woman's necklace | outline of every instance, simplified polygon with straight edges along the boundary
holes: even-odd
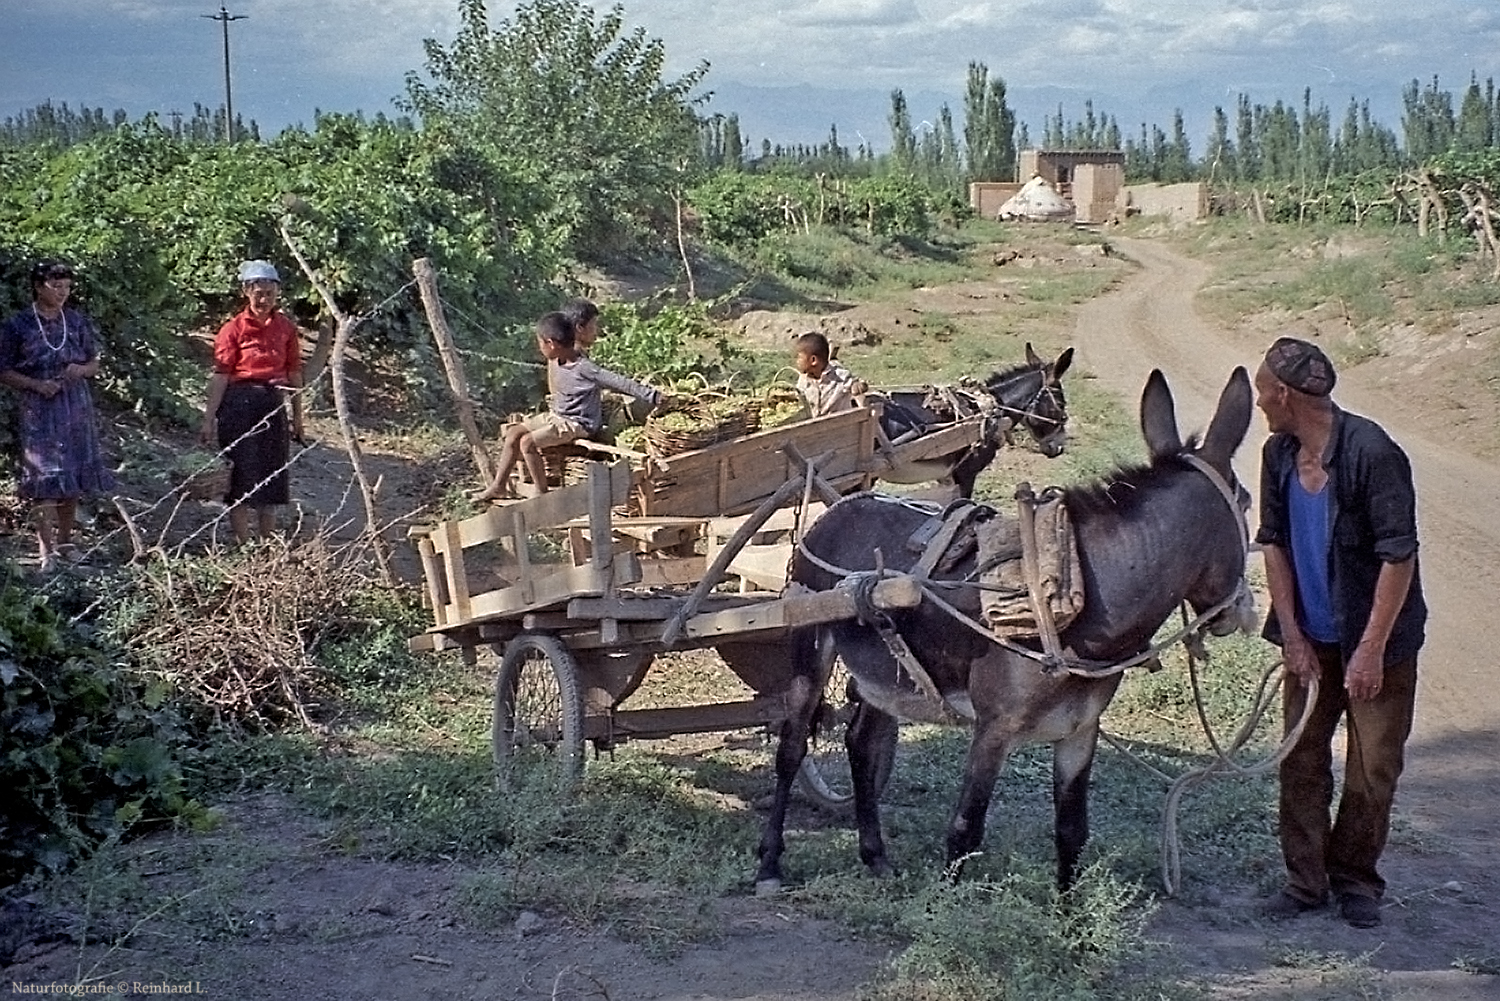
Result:
[[[33,311],[43,343],[54,353],[60,352],[67,344],[69,334],[65,310],[59,310],[62,323],[62,339],[56,344],[51,342],[36,306],[33,304]]]

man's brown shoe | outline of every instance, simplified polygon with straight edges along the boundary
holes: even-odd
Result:
[[[1373,897],[1351,893],[1340,894],[1339,900],[1341,917],[1351,926],[1357,928],[1372,928],[1380,925],[1382,920],[1379,901]]]
[[[1283,890],[1260,906],[1259,912],[1262,916],[1274,921],[1280,921],[1294,918],[1309,911],[1320,909],[1324,906],[1324,902],[1309,902],[1296,897],[1287,891]]]

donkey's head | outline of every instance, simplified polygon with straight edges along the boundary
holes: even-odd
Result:
[[[1251,632],[1256,624],[1254,601],[1244,577],[1245,560],[1248,552],[1247,516],[1250,496],[1235,476],[1231,460],[1247,433],[1251,415],[1251,387],[1245,368],[1235,368],[1222,392],[1203,440],[1183,442],[1178,431],[1173,397],[1160,370],[1151,372],[1141,400],[1141,426],[1153,467],[1185,462],[1213,486],[1220,499],[1183,522],[1193,524],[1193,541],[1208,558],[1184,597],[1199,614],[1217,606],[1225,605],[1208,624],[1214,635],[1225,635],[1238,629]]]
[[[1056,458],[1066,448],[1066,401],[1061,381],[1073,358],[1073,348],[1069,347],[1050,363],[1038,356],[1029,342],[1025,345],[1026,363],[1018,368],[991,376],[985,387],[995,400],[999,417],[1007,430],[1019,426],[1025,427],[1045,455]]]

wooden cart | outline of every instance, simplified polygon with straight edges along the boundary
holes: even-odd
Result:
[[[766,431],[637,468],[627,460],[587,463],[587,480],[462,519],[413,530],[435,625],[411,641],[416,650],[461,649],[468,658],[497,659],[492,747],[500,781],[513,774],[521,758],[540,758],[570,779],[582,769],[586,744],[604,750],[630,740],[778,725],[786,716],[785,693],[791,679],[788,639],[795,628],[849,618],[856,614],[852,591],[796,592],[785,585],[792,536],[843,491],[870,485],[888,462],[929,455],[979,432],[972,427],[899,455],[882,455],[871,410],[861,409]],[[674,708],[630,709],[622,706],[642,682],[658,652],[712,647],[754,694],[748,699]],[[803,786],[814,798],[834,806],[850,797],[840,741],[826,739],[804,768]],[[879,583],[872,598],[880,608],[914,607],[921,599],[916,583],[899,576]],[[823,655],[824,692],[830,708],[819,717],[836,730],[845,698],[830,646]],[[553,540],[555,558],[544,562],[535,550],[539,540]]]

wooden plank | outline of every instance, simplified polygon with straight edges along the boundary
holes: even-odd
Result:
[[[855,599],[852,591],[837,589],[828,591],[793,595],[759,606],[701,613],[687,620],[683,628],[684,635],[695,638],[714,636],[737,636],[747,633],[783,630],[851,618],[856,615]],[[921,602],[922,592],[919,583],[910,577],[900,576],[881,580],[874,589],[872,599],[877,607],[888,609],[916,607]]]
[[[525,606],[534,604],[534,582],[531,567],[528,539],[529,534],[526,513],[518,503],[507,509],[511,526],[510,533],[518,567],[516,588],[519,599],[518,604]],[[472,616],[465,616],[466,620]]]
[[[659,597],[617,598],[579,598],[568,602],[566,618],[576,621],[609,618],[632,621],[664,620],[679,608],[685,599],[681,597]]]
[[[647,552],[684,544],[702,536],[706,519],[698,517],[643,518],[639,519],[615,517],[609,525],[616,539],[629,539],[636,543],[638,552]],[[574,522],[569,525],[570,532],[578,532],[585,541],[589,538],[587,526]]]
[[[756,727],[784,720],[788,711],[782,695],[763,695],[742,701],[680,707],[616,711],[610,716],[592,716],[585,719],[585,739],[602,739],[612,736],[616,739],[657,739],[680,734],[715,732]]]
[[[461,544],[459,544],[457,526],[452,522],[445,522],[442,536],[444,545],[443,561],[451,612],[446,617],[447,621],[465,622],[472,616],[465,563]]]
[[[797,527],[800,519],[803,532],[827,510],[827,504],[816,501],[807,506],[805,514],[799,511],[799,507],[782,508],[772,514],[752,538],[751,543],[756,544],[771,541],[772,537],[782,535]],[[708,524],[708,544],[711,556],[715,545],[732,536],[744,522],[745,515],[709,519]]]
[[[688,557],[656,557],[638,560],[640,575],[635,583],[641,588],[660,587],[673,587],[694,583],[703,577],[707,569],[707,557],[700,555]]]
[[[617,554],[614,570],[601,573],[590,564],[574,567],[564,567],[542,575],[533,575],[522,583],[472,596],[470,600],[470,622],[491,618],[519,618],[523,613],[564,604],[574,597],[601,597],[608,591],[612,575],[617,573],[619,579],[629,579],[636,568],[632,553]]]
[[[893,448],[899,461],[910,462],[948,455],[962,451],[980,442],[983,434],[983,419],[973,418],[931,431]]]
[[[408,650],[412,653],[437,652],[448,648],[448,640],[440,633],[421,633],[408,639]]]
[[[787,581],[787,571],[792,549],[790,540],[777,544],[762,546],[747,546],[729,562],[725,572],[729,576],[742,578],[763,589],[779,592],[785,588]]]
[[[611,510],[614,503],[612,496],[610,471],[608,467],[595,463],[589,467],[588,483],[590,490],[588,515],[591,547],[591,562],[597,571],[605,573],[611,570],[613,565],[613,536],[610,528]]]
[[[761,499],[773,493],[794,472],[782,452],[788,442],[793,443],[805,454],[833,453],[829,465],[819,471],[828,480],[849,476],[856,485],[869,470],[861,465],[867,439],[873,443],[874,413],[865,407],[770,429],[706,448],[648,462],[640,490],[644,512],[649,515],[678,514],[712,516],[753,509]]]
[[[423,570],[429,607],[434,614],[435,624],[441,626],[446,620],[447,604],[440,584],[444,581],[444,571],[431,540],[424,534],[416,543]]]
[[[513,512],[520,511],[533,531],[550,529],[564,525],[576,518],[585,518],[588,514],[591,494],[589,484],[585,482],[562,487],[524,500],[494,505],[478,515],[456,522],[459,545],[465,548],[496,540],[510,534]],[[628,499],[634,475],[628,462],[620,461],[609,466],[611,505],[621,505]],[[440,532],[446,523],[441,523],[432,530]]]
[[[723,572],[729,561],[742,550],[749,537],[781,506],[790,502],[802,492],[803,484],[800,479],[786,481],[761,503],[714,558],[705,574],[681,608],[666,625],[662,641],[669,644],[675,641],[685,620],[696,612],[707,595],[723,578]]]

